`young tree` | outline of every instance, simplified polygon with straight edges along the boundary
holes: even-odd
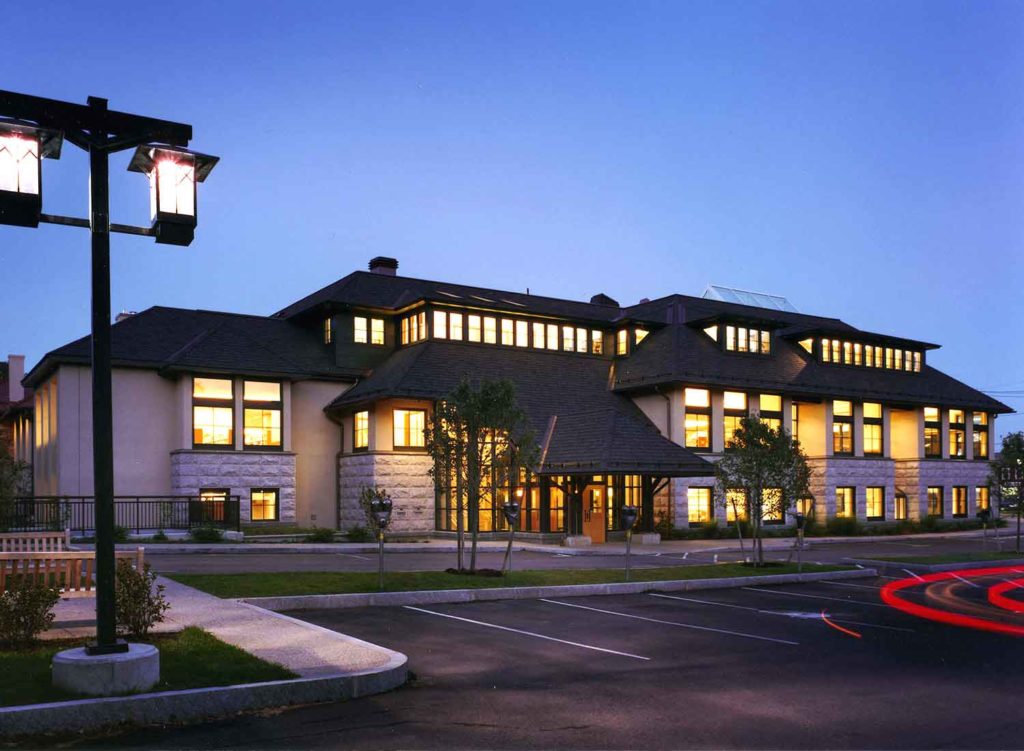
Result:
[[[1016,470],[1024,473],[1024,431],[1003,435],[1000,456],[991,463],[991,472],[989,478],[989,485],[993,496],[992,500],[998,503],[1000,510],[1007,509],[1012,510],[1017,517],[1016,552],[1021,553],[1022,514],[1024,514],[1024,500],[1021,496],[1021,483],[1007,482],[1004,477],[1004,470]]]
[[[0,530],[16,524],[15,513],[15,499],[21,494],[29,465],[14,458],[10,453],[6,445],[0,444]]]
[[[515,487],[521,470],[531,471],[536,463],[537,449],[525,415],[518,405],[514,384],[507,380],[482,380],[475,386],[464,378],[453,392],[438,402],[427,428],[427,448],[434,461],[431,472],[437,491],[453,494],[457,520],[459,571],[464,567],[464,537],[467,526],[471,536],[469,571],[475,572],[481,501],[485,493],[493,508],[496,504],[494,488]],[[489,475],[487,483],[481,481]]]
[[[755,565],[763,565],[764,559],[761,532],[765,516],[784,519],[787,511],[797,500],[809,494],[810,469],[805,456],[799,445],[784,428],[774,429],[757,417],[747,417],[742,420],[726,453],[716,465],[716,495],[721,506],[733,503],[737,528],[740,527],[741,509],[736,508],[735,495],[727,491],[741,489],[746,491]]]

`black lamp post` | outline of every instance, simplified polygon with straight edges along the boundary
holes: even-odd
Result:
[[[192,126],[109,110],[106,99],[89,96],[87,106],[0,90],[0,224],[36,228],[40,222],[87,228],[92,236],[91,289],[92,397],[94,493],[96,550],[97,640],[87,651],[95,655],[127,651],[127,645],[116,639],[114,587],[115,574],[111,359],[110,274],[110,231],[153,237],[159,242],[188,246],[196,223],[195,182],[203,181],[218,159],[184,150],[192,136]],[[41,158],[59,158],[63,139],[90,153],[90,218],[43,214]],[[109,211],[109,154],[137,147],[150,158],[148,162],[137,153],[130,169],[149,174],[157,196],[151,228],[110,223]],[[164,231],[162,222],[189,228]]]
[[[370,504],[371,513],[376,523],[378,534],[379,556],[379,589],[384,590],[384,531],[388,527],[392,513],[393,504],[390,498],[386,497],[379,497],[373,499]]]
[[[521,506],[517,500],[510,500],[502,505],[502,512],[509,527],[509,539],[504,561],[503,566],[503,570],[507,569],[510,574],[512,570],[512,550],[515,530],[520,514]],[[517,498],[521,498],[523,493],[522,487],[515,490]]]
[[[807,517],[804,513],[797,511],[792,514],[795,522],[797,533],[797,547],[798,573],[802,573],[802,552],[804,533],[806,526]]]
[[[639,510],[637,506],[629,505],[622,505],[620,512],[620,519],[621,525],[626,533],[626,556],[625,577],[627,582],[630,582],[631,569],[630,565],[631,559],[631,541],[633,529],[638,517]]]

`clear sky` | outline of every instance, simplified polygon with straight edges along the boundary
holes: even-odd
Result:
[[[124,235],[113,237],[113,308],[139,310],[154,304],[268,314],[384,254],[399,257],[403,274],[581,299],[603,291],[626,304],[674,292],[700,294],[709,282],[786,295],[802,312],[836,316],[862,328],[941,343],[929,362],[979,388],[1024,393],[1024,205],[1024,2],[783,2],[334,2],[76,2],[5,6],[0,88],[83,102],[88,94],[110,98],[110,108],[192,123],[194,148],[223,158],[200,192],[197,240],[186,250]],[[47,351],[88,332],[88,236],[84,230],[45,226],[37,231],[0,227],[0,354],[25,353],[31,366]],[[45,211],[87,215],[86,158],[67,144],[61,160],[44,165]],[[112,161],[113,221],[146,224],[149,193],[143,177],[125,172],[127,153]],[[1001,418],[998,432],[1024,428],[1024,417]]]

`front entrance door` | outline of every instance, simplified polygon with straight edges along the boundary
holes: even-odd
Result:
[[[606,542],[605,501],[604,494],[607,488],[592,485],[586,488],[583,495],[583,534],[591,538],[592,543],[602,543]]]

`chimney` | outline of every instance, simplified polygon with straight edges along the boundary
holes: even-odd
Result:
[[[119,323],[133,316],[137,315],[137,311],[130,311],[122,310],[115,318],[115,323]]]
[[[598,293],[590,299],[590,304],[595,304],[614,307],[619,307],[619,303],[609,296],[603,293]]]
[[[24,397],[24,390],[20,382],[25,376],[24,367],[25,355],[10,355],[8,358],[8,398],[10,402],[20,402]]]
[[[397,276],[398,260],[393,258],[379,256],[372,259],[369,263],[369,270],[371,273],[391,276]]]

